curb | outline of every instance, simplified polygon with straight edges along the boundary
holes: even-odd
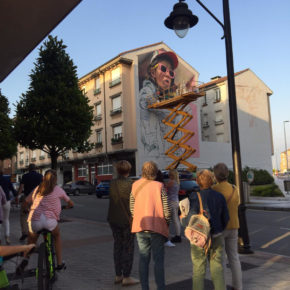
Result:
[[[246,208],[249,209],[261,210],[270,211],[290,211],[290,208],[284,207],[274,207],[272,206],[260,205],[246,204]]]

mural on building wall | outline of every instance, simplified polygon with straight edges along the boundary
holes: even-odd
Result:
[[[148,105],[153,102],[160,102],[165,99],[179,95],[196,89],[197,81],[197,74],[185,67],[178,59],[175,53],[171,51],[167,51],[163,49],[159,49],[138,56],[139,92],[137,106],[139,106],[140,118],[139,126],[140,130],[138,130],[139,136],[139,148],[141,155],[141,163],[146,159],[154,158],[155,161],[165,156],[164,153],[170,146],[162,137],[170,130],[162,121],[170,112],[165,109],[148,109]],[[196,104],[190,103],[185,110],[189,112],[195,117],[185,126],[196,133],[188,142],[189,145],[193,146],[196,150],[192,157],[199,157],[199,148],[198,125]],[[180,139],[180,136],[175,137]],[[159,166],[166,166],[163,164]]]

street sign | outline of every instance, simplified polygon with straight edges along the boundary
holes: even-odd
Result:
[[[254,172],[250,170],[250,171],[247,172],[247,177],[248,183],[252,183],[254,179]]]

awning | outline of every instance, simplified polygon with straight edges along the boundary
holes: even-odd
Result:
[[[79,4],[82,0],[27,0],[23,1],[7,0],[0,0],[0,37],[1,41],[0,50],[0,82],[2,82],[46,36],[71,12],[73,8]]]

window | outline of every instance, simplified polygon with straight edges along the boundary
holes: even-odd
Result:
[[[219,110],[215,111],[215,125],[220,125],[224,123],[223,118],[223,114],[222,110]]]
[[[97,103],[95,106],[96,112],[96,116],[95,120],[100,120],[102,115],[102,111],[101,108],[102,110],[101,106],[101,102]]]
[[[98,175],[109,175],[113,174],[113,168],[112,164],[106,163],[102,163],[97,166],[97,169]]]
[[[41,150],[40,153],[39,159],[41,160],[45,159],[45,152]]]
[[[102,145],[102,130],[97,130],[96,133],[96,145],[97,147],[101,145]]]
[[[209,142],[209,135],[205,135],[204,138],[203,142],[204,141]]]
[[[122,111],[121,100],[121,95],[119,95],[115,97],[112,97],[112,106],[111,115],[113,115],[121,112]]]
[[[64,160],[69,159],[69,151],[65,151],[64,156],[63,154],[63,158],[66,159]]]
[[[36,160],[36,152],[34,149],[32,152],[31,162],[35,162]]]
[[[78,177],[86,177],[87,175],[87,169],[85,165],[82,164],[78,166]]]
[[[94,93],[95,95],[100,93],[101,91],[100,83],[100,79],[98,76],[95,80],[95,88]]]
[[[20,152],[19,164],[22,164],[20,165],[24,164],[24,153],[22,152]]]
[[[219,87],[218,89],[215,89],[215,98],[214,102],[220,102],[221,100],[221,95]]]
[[[114,126],[113,129],[113,138],[116,139],[122,138],[122,125],[116,125],[118,126]]]
[[[111,87],[120,83],[121,82],[120,73],[120,67],[116,68],[111,71],[111,78],[110,87]]]
[[[81,89],[81,90],[84,96],[86,93],[86,87],[84,85]]]

